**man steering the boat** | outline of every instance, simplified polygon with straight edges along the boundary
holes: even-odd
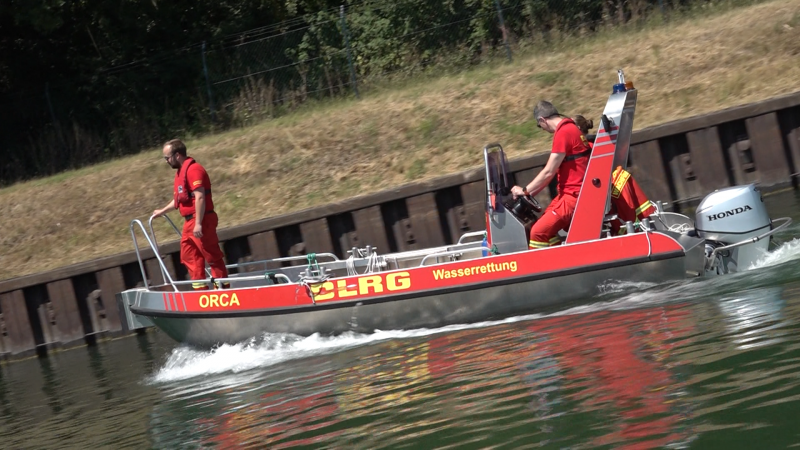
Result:
[[[549,184],[553,177],[557,176],[558,195],[553,199],[540,218],[531,228],[529,244],[530,249],[546,248],[561,243],[558,233],[561,229],[568,229],[573,216],[591,152],[591,148],[584,135],[572,119],[560,115],[555,106],[547,101],[539,101],[534,109],[534,116],[538,127],[554,135],[550,157],[541,172],[525,187],[515,186],[510,190],[515,198],[521,196],[535,196]]]

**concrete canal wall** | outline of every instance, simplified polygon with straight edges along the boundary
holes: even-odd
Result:
[[[453,243],[462,233],[484,229],[483,203],[484,199],[483,168],[476,169],[299,212],[225,229],[219,232],[228,262],[233,263],[330,251],[343,258],[347,250],[355,246],[375,245],[381,252],[408,250]],[[766,190],[797,185],[796,177],[800,171],[800,97],[799,93],[640,130],[633,134],[630,162],[631,170],[650,198],[670,201],[673,211],[696,201],[713,189],[756,181]],[[48,349],[94,342],[99,337],[123,333],[114,293],[142,284],[142,276],[135,253],[131,252],[0,282],[0,355],[5,358],[47,353]],[[527,182],[545,165],[548,154],[541,154],[511,161],[511,170],[519,183]],[[173,277],[183,279],[187,272],[179,262],[178,242],[171,242],[161,247],[165,264]],[[151,283],[163,283],[153,252],[144,251],[145,267]],[[552,187],[538,196],[540,201],[549,203]]]

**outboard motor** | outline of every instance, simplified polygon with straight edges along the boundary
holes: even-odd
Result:
[[[706,272],[710,274],[721,274],[745,270],[767,253],[770,239],[759,239],[772,230],[772,222],[768,214],[759,189],[754,184],[738,186],[717,190],[705,197],[696,209],[696,230],[699,236],[706,240],[705,248],[706,260]]]

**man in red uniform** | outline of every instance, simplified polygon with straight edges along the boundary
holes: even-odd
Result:
[[[584,135],[571,118],[562,117],[552,103],[541,100],[534,109],[534,117],[537,121],[537,126],[554,135],[551,153],[544,169],[525,187],[514,186],[511,191],[515,198],[522,195],[534,196],[544,189],[557,174],[558,194],[532,228],[530,234],[529,248],[534,249],[561,244],[557,232],[562,229],[568,229],[574,213],[578,197],[591,153],[591,149]]]
[[[187,156],[186,146],[181,140],[175,139],[166,143],[163,148],[163,155],[168,164],[177,171],[174,183],[174,198],[164,207],[153,212],[153,217],[158,217],[177,208],[185,220],[180,246],[180,261],[187,267],[191,280],[205,279],[205,261],[210,265],[213,278],[227,278],[228,274],[216,231],[218,218],[213,208],[210,179],[204,168],[192,158]],[[193,283],[194,289],[208,289],[206,283]]]

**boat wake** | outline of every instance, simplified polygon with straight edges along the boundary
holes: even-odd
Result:
[[[800,239],[794,239],[782,244],[774,250],[766,254],[745,271],[709,279],[703,278],[661,284],[612,281],[600,287],[601,294],[595,298],[600,301],[571,308],[559,314],[583,314],[605,310],[624,310],[690,300],[699,301],[705,298],[736,294],[741,291],[762,288],[784,283],[794,278],[800,279],[792,263],[800,259]]]
[[[800,259],[800,239],[792,239],[792,240],[784,243],[773,251],[767,253],[750,267],[749,270],[780,265],[795,260]]]
[[[348,332],[335,336],[323,336],[316,334],[306,337],[282,333],[267,334],[243,343],[231,345],[223,345],[211,350],[204,351],[185,346],[180,346],[172,350],[163,366],[146,381],[150,383],[165,383],[213,374],[236,373],[254,369],[270,367],[287,361],[339,352],[349,349],[394,339],[408,339],[468,329],[481,328],[541,318],[541,314],[512,317],[500,320],[454,325],[431,329],[397,330],[379,330],[369,334]]]
[[[610,280],[599,286],[600,296],[604,296],[634,291],[639,291],[651,288],[658,285],[658,283],[646,282],[636,282],[616,280]]]

